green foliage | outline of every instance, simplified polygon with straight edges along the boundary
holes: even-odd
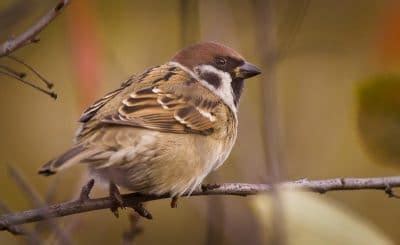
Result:
[[[399,94],[400,88],[400,74],[379,74],[362,82],[358,89],[358,127],[360,135],[368,152],[378,162],[383,161],[392,164],[400,164],[400,98]]]

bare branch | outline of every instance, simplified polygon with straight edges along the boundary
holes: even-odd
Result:
[[[56,93],[52,91],[48,91],[34,84],[30,81],[24,79],[12,73],[7,72],[0,70],[0,74],[7,76],[8,76],[17,80],[27,85],[32,87],[37,90],[48,95],[54,99],[58,98]]]
[[[9,67],[4,65],[0,65],[0,69],[2,69],[9,73],[11,73],[21,78],[24,78],[26,75],[26,73],[17,71]]]
[[[50,184],[48,188],[44,197],[45,204],[52,203],[56,196],[59,184],[59,176],[55,178],[54,178]]]
[[[4,229],[14,235],[20,235],[27,234],[26,230],[18,226],[8,225]],[[4,204],[5,203],[0,202],[0,213],[8,213],[12,211]]]
[[[9,225],[6,224],[4,229],[14,235],[24,235],[26,236],[27,244],[41,244],[41,241],[39,237],[37,232],[31,232],[24,227],[21,226]],[[5,205],[5,204],[0,201],[0,213],[8,213],[12,211]]]
[[[31,43],[35,43],[39,42],[39,38],[37,36],[64,8],[69,2],[69,0],[60,0],[59,3],[27,30],[15,38],[12,38],[4,43],[0,44],[0,58],[6,56],[11,59],[23,65],[31,71],[50,89],[53,87],[53,83],[52,83],[46,79],[38,72],[31,66],[27,64],[23,61],[13,56],[9,54],[24,46]],[[51,91],[46,90],[41,88],[30,81],[24,79],[25,73],[15,71],[7,66],[0,65],[0,74],[8,76],[28,85],[50,96],[55,99],[57,98],[57,94]]]
[[[133,213],[129,213],[128,218],[129,216],[129,221],[130,225],[128,230],[124,232],[122,237],[123,239],[122,243],[123,245],[134,244],[134,241],[137,236],[143,232],[143,228],[138,225],[140,219],[140,215],[139,215],[135,212]]]
[[[27,182],[25,177],[14,167],[12,165],[8,165],[8,171],[10,176],[11,176],[14,181],[27,197],[34,207],[38,207],[43,206],[44,203],[40,196],[35,189],[33,189],[31,185]]]
[[[115,203],[108,197],[102,198],[84,200],[79,200],[56,204],[39,208],[15,213],[5,214],[0,217],[0,230],[5,230],[10,226],[40,221],[50,218],[60,217],[102,209],[110,209]],[[283,182],[277,185],[277,189],[290,190],[300,190],[321,193],[325,193],[329,191],[362,190],[378,190],[387,191],[388,187],[393,188],[400,187],[400,176],[395,176],[391,177],[361,178],[340,178],[321,180],[311,180],[303,179],[295,181]],[[228,183],[214,186],[216,188],[207,188],[193,192],[190,196],[219,195],[226,195],[241,196],[254,195],[271,191],[271,185],[267,184]],[[134,193],[122,195],[123,201],[126,207],[131,207],[140,203],[162,199],[170,198],[169,194],[161,195],[145,195]]]
[[[33,205],[34,207],[38,207],[43,206],[46,204],[41,197],[37,191],[30,185],[26,179],[19,170],[14,167],[11,165],[8,166],[8,171],[10,175],[18,186],[28,198]],[[55,231],[54,232],[59,240],[60,244],[71,244],[70,240],[63,230],[60,227],[54,220],[49,220],[49,222],[51,229]]]
[[[0,45],[0,57],[5,56],[18,49],[30,43],[33,43],[38,41],[37,35],[60,13],[69,2],[69,0],[62,0],[54,7],[36,23],[27,30],[18,36],[7,41]]]
[[[267,173],[272,185],[271,186],[272,205],[271,228],[269,239],[270,244],[282,245],[287,243],[286,241],[285,228],[283,216],[283,207],[281,198],[278,192],[275,188],[275,183],[278,183],[282,178],[282,170],[285,165],[285,157],[283,153],[283,131],[278,101],[279,87],[276,77],[277,73],[276,59],[278,55],[277,16],[277,2],[272,0],[254,0],[254,15],[258,30],[256,38],[258,44],[261,48],[260,57],[263,71],[267,71],[268,75],[262,78],[261,89],[262,106],[263,125],[262,129],[263,151],[266,161],[266,165]]]
[[[131,205],[127,205],[127,207],[130,207],[134,209],[137,214],[138,214],[142,217],[148,219],[153,219],[153,217],[151,213],[147,210],[143,204],[144,203],[138,202],[140,203],[134,203]]]
[[[58,176],[52,180],[52,183],[50,183],[45,195],[44,196],[44,204],[46,204],[53,203],[55,199],[56,194],[59,186],[58,185],[59,176]],[[46,220],[48,221],[39,222],[35,224],[34,229],[38,234],[40,234],[47,228],[51,228],[51,220]],[[64,234],[67,234],[66,231],[65,227],[63,227]]]
[[[89,182],[82,187],[80,195],[79,200],[82,202],[86,201],[90,199],[89,195],[91,191],[94,186],[95,181],[93,180],[95,179],[91,179]]]
[[[53,83],[49,81],[41,75],[38,71],[28,64],[26,63],[22,60],[16,57],[11,55],[7,55],[8,58],[13,60],[18,63],[24,66],[35,74],[48,88],[49,89],[51,89],[54,85]]]

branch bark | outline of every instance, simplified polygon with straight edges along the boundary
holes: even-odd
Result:
[[[60,217],[103,209],[108,209],[114,205],[111,199],[107,197],[92,199],[88,198],[92,180],[88,184],[89,188],[84,186],[80,199],[73,201],[50,205],[41,208],[6,214],[0,216],[0,230],[7,230],[11,226],[40,221],[51,218]],[[320,180],[313,180],[303,179],[295,181],[283,182],[275,186],[280,190],[299,190],[320,193],[322,194],[331,191],[366,190],[382,190],[390,197],[398,197],[392,192],[392,188],[400,187],[400,176],[394,176],[390,177],[362,178],[340,178]],[[267,184],[229,183],[226,184],[207,186],[201,190],[196,191],[190,196],[224,195],[243,196],[254,195],[271,191],[271,185]],[[126,207],[131,207],[139,203],[169,198],[169,194],[163,195],[143,195],[135,193],[122,195],[123,201]]]
[[[69,2],[69,0],[61,0],[61,1],[37,22],[27,30],[18,36],[7,41],[0,45],[0,57],[5,56],[18,49],[30,43],[37,42],[38,40],[37,35],[56,17]]]

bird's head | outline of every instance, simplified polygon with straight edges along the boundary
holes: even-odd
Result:
[[[173,57],[171,61],[184,67],[197,77],[198,77],[201,83],[223,99],[228,105],[236,110],[242,92],[245,79],[255,76],[261,73],[260,69],[248,62],[238,53],[234,50],[221,44],[214,42],[203,42],[186,47],[180,51]]]

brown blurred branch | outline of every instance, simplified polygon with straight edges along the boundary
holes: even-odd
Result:
[[[28,44],[33,43],[38,41],[37,35],[60,13],[69,2],[69,0],[62,0],[46,14],[27,30],[18,36],[7,41],[1,44],[0,45],[0,57],[5,56],[18,49]]]
[[[108,209],[114,205],[113,201],[108,197],[92,199],[88,197],[93,183],[92,179],[82,190],[81,196],[78,200],[51,205],[40,208],[14,213],[5,214],[0,216],[0,230],[8,230],[11,226],[40,221],[50,218],[60,217],[103,209]],[[313,180],[303,179],[295,181],[284,182],[277,184],[277,189],[292,190],[300,190],[321,193],[325,193],[331,191],[366,190],[382,190],[390,197],[399,197],[393,194],[392,188],[400,187],[400,176],[393,176],[391,177],[361,178],[340,178],[320,180]],[[194,191],[191,196],[220,195],[247,196],[270,192],[271,190],[271,185],[267,184],[227,183],[224,184],[207,186],[201,190]],[[163,199],[170,198],[169,194],[163,195],[143,195],[135,193],[121,195],[122,196],[125,207],[131,207],[140,203]]]
[[[11,225],[6,228],[11,234],[16,235],[25,235],[26,243],[29,244],[42,244],[42,240],[39,238],[38,233],[34,231],[32,232],[22,226],[15,226]],[[8,213],[12,211],[5,205],[5,204],[0,201],[0,213]]]
[[[46,85],[48,89],[51,89],[54,85],[53,83],[49,81],[44,77],[35,69],[33,67],[22,60],[16,57],[11,55],[7,55],[7,59],[8,58],[24,66],[32,72]],[[21,73],[20,75],[24,74],[25,73]],[[24,77],[19,76],[22,78]]]
[[[136,213],[129,213],[128,218],[129,216],[129,221],[130,225],[128,230],[123,233],[122,240],[122,244],[125,245],[134,244],[134,242],[138,235],[139,235],[143,232],[143,228],[138,225],[140,219],[140,215],[139,215]]]
[[[29,86],[43,93],[48,95],[54,99],[58,98],[56,93],[52,91],[48,91],[36,85],[32,82],[23,78],[20,77],[22,76],[19,76],[13,73],[9,72],[7,72],[0,70],[0,75],[2,75],[10,77],[23,83],[24,84]]]
[[[45,205],[48,203],[45,203],[37,191],[30,185],[25,176],[23,176],[21,172],[12,165],[8,165],[8,170],[9,174],[14,181],[30,202],[35,208],[40,207]],[[56,236],[60,244],[66,245],[71,243],[70,239],[65,233],[63,229],[53,220],[48,220],[49,226]],[[28,233],[29,234],[34,234],[35,236],[39,236],[37,230]],[[10,211],[6,212],[9,213]]]
[[[281,198],[275,186],[282,178],[282,169],[285,165],[284,160],[283,147],[284,143],[283,130],[279,106],[279,91],[278,80],[276,79],[277,71],[278,43],[278,38],[277,34],[278,30],[277,19],[277,2],[272,0],[254,0],[254,13],[255,21],[258,31],[256,37],[258,47],[262,47],[259,53],[261,60],[262,70],[269,74],[262,78],[260,94],[262,99],[262,104],[261,104],[263,120],[262,135],[264,155],[266,160],[266,166],[268,177],[271,183],[272,209],[271,223],[272,227],[269,237],[269,244],[283,245],[286,244],[285,226],[283,216],[283,207]]]
[[[0,69],[3,69],[5,72],[10,73],[22,79],[22,78],[26,77],[26,73],[17,71],[13,69],[12,68],[5,65],[1,65],[0,63]]]
[[[46,14],[27,30],[15,38],[11,38],[3,43],[0,44],[0,58],[7,57],[15,61],[24,66],[34,73],[47,87],[49,89],[53,88],[53,83],[52,83],[46,79],[37,71],[31,66],[26,63],[22,60],[16,57],[9,55],[13,52],[24,46],[29,44],[38,42],[40,40],[37,36],[50,22],[54,20],[56,16],[60,13],[69,2],[69,0],[60,0],[56,6],[54,7]],[[26,73],[16,71],[9,67],[4,65],[0,65],[0,74],[6,76],[10,77],[34,88],[39,91],[44,93],[50,96],[55,99],[57,98],[57,94],[52,91],[48,91],[36,85],[32,82],[28,80],[24,79]]]

